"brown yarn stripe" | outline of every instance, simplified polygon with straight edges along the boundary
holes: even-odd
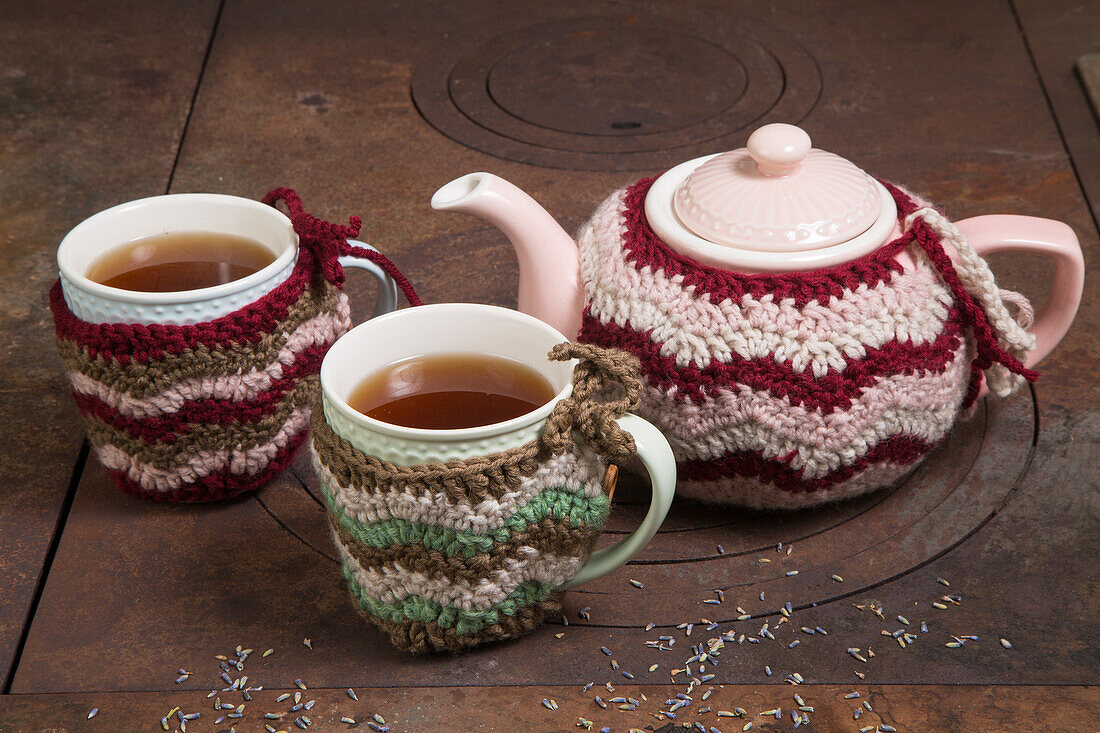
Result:
[[[270,442],[290,417],[294,410],[312,405],[320,392],[319,379],[314,376],[302,380],[279,404],[276,410],[253,422],[237,422],[222,424],[194,423],[191,431],[178,434],[176,441],[169,443],[149,443],[109,424],[97,416],[85,415],[85,427],[92,444],[97,446],[111,444],[141,462],[163,470],[172,470],[184,464],[195,454],[202,451],[225,449],[246,450]]]
[[[255,343],[235,344],[228,348],[215,349],[202,345],[180,354],[166,354],[154,362],[125,364],[100,357],[91,360],[86,349],[75,341],[58,339],[58,347],[65,369],[78,371],[118,391],[140,398],[156,395],[181,380],[242,373],[263,369],[274,361],[290,335],[305,322],[322,313],[335,311],[339,290],[324,281],[320,285],[314,284],[289,308],[288,317]]]
[[[311,417],[312,437],[316,453],[324,465],[342,486],[353,486],[368,493],[386,493],[401,491],[417,496],[442,491],[451,502],[476,503],[488,497],[497,498],[517,489],[523,479],[534,474],[539,468],[539,445],[534,441],[508,451],[444,463],[426,464],[408,467],[395,465],[358,451],[345,440],[333,432],[324,419],[322,407],[318,404]]]
[[[489,642],[516,638],[537,628],[545,618],[560,615],[562,606],[562,592],[555,592],[546,600],[518,609],[514,616],[502,615],[499,622],[484,627],[476,633],[464,635],[457,634],[454,628],[441,628],[437,625],[408,620],[394,622],[376,617],[360,608],[360,613],[387,634],[394,645],[401,649],[419,653],[443,651],[458,651]]]
[[[531,553],[520,548],[534,548],[540,554],[551,554],[563,557],[575,557],[585,562],[593,550],[602,528],[590,527],[572,527],[567,519],[559,521],[548,516],[530,525],[521,533],[513,533],[508,541],[494,544],[491,551],[469,557],[461,556],[449,557],[442,552],[425,547],[422,543],[396,544],[380,548],[359,543],[330,513],[330,523],[340,543],[365,570],[375,569],[398,563],[407,571],[419,572],[433,578],[444,578],[451,582],[476,583],[493,573],[507,568],[509,560],[531,561]]]

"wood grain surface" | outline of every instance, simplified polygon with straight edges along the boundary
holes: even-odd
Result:
[[[11,268],[0,304],[0,421],[6,481],[0,511],[0,667],[9,679],[0,700],[0,731],[154,730],[173,705],[203,713],[187,730],[218,731],[207,691],[221,687],[215,655],[253,647],[244,674],[262,686],[240,731],[263,729],[257,715],[301,678],[317,699],[316,730],[341,730],[340,716],[380,713],[397,730],[574,730],[579,716],[616,729],[670,730],[650,714],[688,684],[681,670],[694,645],[731,629],[747,641],[728,644],[681,721],[737,731],[745,722],[697,712],[704,687],[714,686],[711,708],[744,706],[761,730],[790,730],[793,693],[815,708],[808,730],[843,731],[884,723],[903,731],[1098,730],[1095,670],[1100,668],[1097,455],[1100,409],[1095,373],[1100,304],[1089,285],[1075,326],[1043,365],[1036,388],[1004,402],[988,401],[900,486],[848,503],[803,514],[752,512],[678,502],[655,541],[630,565],[567,596],[566,615],[524,639],[456,656],[413,657],[400,653],[354,612],[341,582],[314,477],[305,456],[257,495],[207,506],[164,506],[120,494],[96,460],[80,460],[82,431],[56,358],[44,293],[55,276],[54,250],[65,231],[93,212],[123,200],[169,192],[210,191],[258,198],[274,186],[295,186],[310,211],[334,221],[363,215],[362,237],[392,257],[429,303],[462,300],[515,306],[516,260],[505,237],[476,219],[433,212],[427,202],[435,188],[468,171],[491,170],[527,190],[572,231],[610,191],[693,155],[742,145],[754,126],[779,119],[804,125],[817,145],[927,196],[953,218],[1007,212],[1063,219],[1079,233],[1089,266],[1096,261],[1097,122],[1073,94],[1072,63],[1100,22],[1100,9],[1073,2],[722,2],[496,3],[237,0],[183,4],[52,2],[9,11],[0,21],[0,187],[8,211],[0,220]],[[992,260],[1000,281],[1043,302],[1049,265],[1038,258],[1005,255]],[[605,540],[631,530],[649,501],[646,482],[621,475]],[[632,712],[598,709],[592,697],[642,694],[652,701]],[[369,313],[374,287],[350,275],[354,313]],[[905,625],[918,637],[905,649],[887,636]],[[670,652],[645,646],[662,634],[677,639]],[[875,709],[857,721],[852,710],[865,698]],[[754,645],[765,622],[777,638]],[[956,636],[978,636],[957,649],[945,646]],[[783,706],[783,722],[758,714]],[[863,664],[846,650],[874,651]]]

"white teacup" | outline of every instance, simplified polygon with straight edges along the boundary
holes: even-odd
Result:
[[[220,318],[257,300],[288,279],[297,262],[298,238],[288,217],[273,207],[250,199],[218,194],[189,193],[156,196],[121,204],[93,215],[72,229],[59,244],[57,258],[64,300],[73,314],[86,322],[190,325]],[[213,287],[179,292],[137,292],[106,286],[88,279],[86,274],[92,263],[105,253],[140,238],[171,232],[206,231],[247,237],[263,244],[276,256],[273,262],[251,275]],[[379,286],[374,315],[390,312],[397,306],[397,285],[379,266],[368,260],[347,256],[339,258],[342,266],[364,269],[379,279]],[[365,243],[349,240],[351,244],[374,249]]]
[[[568,340],[558,330],[531,316],[501,307],[464,303],[451,303],[420,306],[387,314],[353,328],[331,347],[322,363],[321,378],[324,419],[335,434],[361,452],[401,467],[466,459],[511,450],[538,438],[554,406],[571,395],[574,362],[549,361],[547,354],[556,345]],[[350,407],[347,399],[364,377],[409,357],[472,352],[514,360],[531,367],[548,380],[556,394],[549,402],[526,414],[505,422],[463,429],[439,430],[412,428],[383,422],[366,416]],[[613,545],[594,552],[587,563],[560,589],[567,589],[599,577],[623,565],[652,538],[669,510],[675,491],[676,476],[675,459],[665,437],[647,421],[628,413],[616,422],[635,439],[638,457],[650,476],[653,494],[648,514],[634,533]]]

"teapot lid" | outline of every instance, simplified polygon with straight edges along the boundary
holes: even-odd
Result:
[[[678,219],[690,232],[715,245],[760,252],[803,252],[821,249],[854,239],[872,228],[881,215],[881,187],[872,177],[851,162],[832,153],[812,148],[809,135],[797,126],[775,122],[756,129],[748,139],[747,147],[723,153],[698,166],[675,190],[673,205]]]

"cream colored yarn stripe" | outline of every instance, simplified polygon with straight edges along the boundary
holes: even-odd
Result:
[[[506,561],[506,567],[490,572],[476,582],[457,581],[443,577],[433,577],[421,572],[408,570],[398,562],[365,568],[349,553],[334,534],[334,538],[342,563],[353,571],[357,582],[366,595],[381,602],[392,603],[414,596],[469,611],[487,610],[504,601],[508,595],[525,582],[534,581],[560,586],[574,576],[583,564],[581,558],[539,553],[535,548],[519,548],[530,552],[530,559],[510,559]]]

